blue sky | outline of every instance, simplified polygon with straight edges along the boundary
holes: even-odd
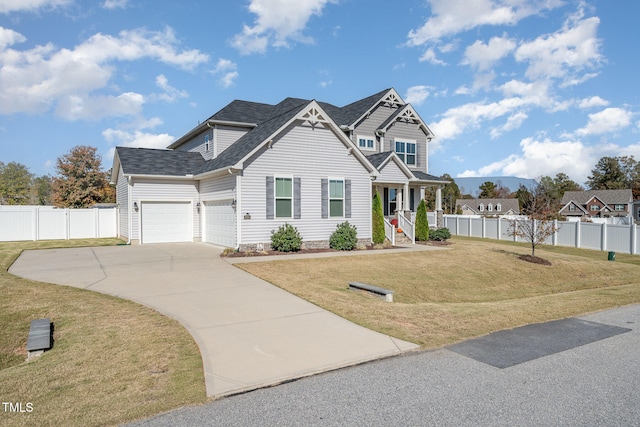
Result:
[[[582,184],[601,156],[640,155],[637,41],[640,35],[636,20],[640,13],[640,2],[548,0],[247,0],[230,2],[143,0],[0,0],[0,161],[24,163],[35,174],[55,173],[55,160],[76,145],[96,145],[106,168],[110,167],[115,145],[163,148],[236,98],[273,104],[289,96],[325,101],[341,106],[393,86],[413,106],[436,135],[430,146],[430,174],[460,176],[516,176],[532,178],[563,172]]]

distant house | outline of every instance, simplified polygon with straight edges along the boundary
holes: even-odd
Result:
[[[518,199],[514,198],[508,199],[457,199],[456,203],[456,207],[461,209],[463,215],[501,216],[504,215],[519,215],[519,206]]]
[[[633,197],[631,189],[625,189],[623,190],[599,190],[577,191],[569,191],[565,192],[561,203],[562,207],[559,212],[562,215],[568,217],[589,217],[593,218],[610,217],[622,217],[632,215]]]

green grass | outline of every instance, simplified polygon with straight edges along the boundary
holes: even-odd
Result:
[[[153,415],[182,405],[205,402],[206,398],[201,357],[197,346],[187,331],[175,321],[139,304],[86,290],[31,281],[10,275],[6,270],[24,249],[110,245],[118,243],[115,239],[0,243],[0,372],[0,401],[32,403],[34,412],[26,414],[0,412],[0,424],[4,426],[39,425],[74,426],[113,425]],[[26,363],[26,341],[31,319],[50,317],[54,324],[54,347],[38,358]]]
[[[517,257],[531,253],[527,244],[468,238],[452,238],[453,245],[438,251],[355,256],[304,260],[289,260],[244,264],[239,267],[339,315],[369,328],[429,347],[436,347],[502,329],[567,317],[628,304],[640,302],[640,263],[637,256],[618,254],[616,262],[608,262],[606,252],[540,246],[535,254],[552,262],[551,267],[522,261]],[[394,304],[385,303],[375,296],[348,290],[348,281],[358,281],[394,290]]]

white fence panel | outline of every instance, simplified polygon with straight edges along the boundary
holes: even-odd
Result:
[[[631,231],[630,226],[626,225],[608,225],[606,228],[606,250],[609,251],[629,252],[631,248]]]
[[[37,240],[56,240],[67,239],[67,219],[66,210],[62,209],[57,210],[37,210],[38,222],[38,227],[36,231]]]
[[[10,241],[33,240],[35,239],[34,232],[35,212],[18,208],[14,209],[4,207],[0,213],[0,241]]]
[[[499,219],[495,218],[485,219],[485,237],[488,238],[495,239],[499,239],[498,230],[498,223]]]
[[[0,206],[0,241],[49,240],[56,240],[86,238],[98,238],[117,237],[117,208],[99,209],[61,209],[45,206]]]
[[[581,234],[580,247],[585,248],[598,250],[602,249],[602,225],[597,224],[585,223],[581,223]]]
[[[500,223],[500,228],[501,234],[499,240],[514,240],[514,237],[509,234],[511,224],[509,220],[502,218],[499,219]]]
[[[576,247],[577,243],[576,230],[580,223],[578,222],[559,222],[558,225],[559,228],[557,233],[556,244],[560,246],[565,246]]]
[[[483,219],[481,218],[472,218],[470,219],[471,235],[474,237],[483,237]]]

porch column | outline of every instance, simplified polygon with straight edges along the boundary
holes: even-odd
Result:
[[[420,187],[420,200],[424,200],[425,198],[425,187],[421,186],[423,187]]]
[[[404,211],[409,211],[410,209],[410,202],[409,187],[409,183],[407,182],[404,186],[404,193],[406,196],[404,199],[404,203],[402,209]]]
[[[403,199],[402,188],[398,187],[400,188],[396,188],[396,211],[398,212],[402,212],[403,210]]]
[[[442,203],[442,187],[438,187],[436,191],[435,209],[436,213],[436,227],[439,228],[443,227],[444,220],[443,216]]]

